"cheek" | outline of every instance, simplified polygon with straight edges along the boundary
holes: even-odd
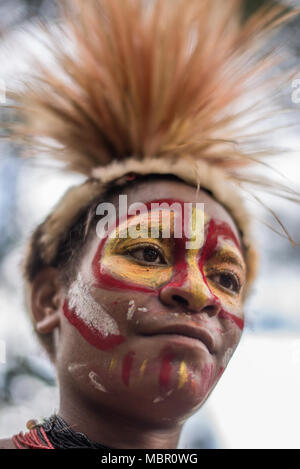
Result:
[[[72,326],[74,326],[84,339],[92,346],[104,351],[111,350],[125,341],[125,337],[121,333],[119,321],[110,312],[115,310],[109,303],[105,304],[96,301],[90,291],[90,287],[83,280],[80,273],[77,278],[71,285],[68,294],[68,298],[64,301],[63,310],[64,315]]]
[[[222,341],[222,345],[219,352],[217,359],[217,365],[216,382],[220,378],[223,372],[226,368],[232,356],[236,350],[240,341],[242,334],[242,330],[234,323],[236,322],[226,321],[227,325],[226,329],[222,329],[220,332],[220,336]]]
[[[226,320],[230,323],[231,323],[232,328],[234,325],[238,329],[237,334],[241,335],[244,328],[244,322],[243,313],[240,312],[236,313],[232,313],[227,310],[223,308],[220,312],[219,316],[221,320]]]
[[[113,256],[108,254],[103,256],[101,259],[94,261],[94,275],[99,286],[109,289],[114,289],[112,288],[140,291],[152,293],[163,284],[169,281],[172,276],[172,267],[160,267],[153,268],[139,265],[135,263],[132,263],[122,256]]]
[[[222,335],[227,334],[231,334],[236,335],[240,337],[243,331],[245,323],[241,295],[234,297],[230,297],[228,294],[221,291],[211,284],[213,283],[208,281],[207,284],[210,292],[213,296],[217,305],[219,305],[220,309],[218,316],[220,324],[220,327],[217,327],[215,332]]]

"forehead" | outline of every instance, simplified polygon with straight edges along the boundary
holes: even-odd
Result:
[[[141,202],[146,203],[154,200],[173,199],[188,203],[200,203],[204,204],[204,212],[208,217],[227,223],[240,241],[241,240],[238,228],[231,216],[224,207],[205,191],[200,189],[199,191],[194,187],[180,181],[160,180],[154,180],[153,181],[139,182],[134,182],[124,192],[128,197],[128,205],[137,202]]]

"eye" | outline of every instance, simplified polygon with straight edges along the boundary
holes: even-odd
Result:
[[[224,289],[236,294],[240,292],[241,286],[240,281],[238,277],[235,273],[227,271],[225,272],[216,272],[209,275],[209,279]]]
[[[151,245],[152,246],[147,246],[130,249],[127,253],[130,256],[142,263],[148,264],[149,265],[153,264],[158,265],[166,264],[166,262],[163,255],[158,247]]]

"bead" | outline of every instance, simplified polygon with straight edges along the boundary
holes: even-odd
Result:
[[[31,430],[35,428],[38,424],[39,423],[35,420],[32,419],[30,420],[26,423],[26,428],[29,430]]]
[[[126,176],[126,181],[129,181],[127,182],[135,180],[137,176],[136,173],[131,172],[130,174],[129,172]]]

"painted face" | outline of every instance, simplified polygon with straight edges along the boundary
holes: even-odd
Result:
[[[78,350],[84,348],[84,354],[72,352],[72,360],[67,360],[71,377],[85,389],[90,386],[91,392],[96,393],[101,403],[115,407],[125,403],[132,412],[145,416],[145,403],[150,417],[163,419],[184,418],[196,410],[207,397],[223,372],[240,338],[243,329],[242,294],[244,289],[246,269],[236,228],[225,210],[205,194],[201,193],[202,209],[195,204],[195,190],[183,184],[167,182],[163,184],[156,182],[157,192],[164,196],[154,200],[149,198],[149,188],[141,194],[135,194],[133,201],[144,199],[148,212],[119,219],[116,226],[101,240],[95,237],[67,294],[64,305],[65,328],[72,326],[72,334],[81,345]],[[177,206],[180,210],[150,210],[154,202]],[[182,198],[166,199],[165,193],[181,194]],[[186,202],[194,203],[186,215]]]

